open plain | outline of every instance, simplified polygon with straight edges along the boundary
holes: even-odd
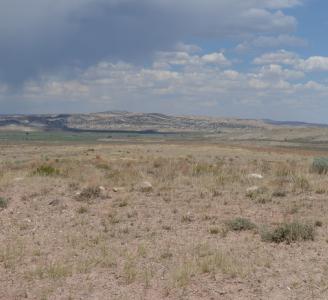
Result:
[[[10,0],[0,0],[0,300],[328,300],[328,1],[320,0]]]
[[[314,157],[328,155],[324,147],[319,149],[310,145],[292,147],[289,143],[276,145],[266,141],[250,143],[191,139],[169,141],[157,138],[129,138],[92,141],[48,140],[32,140],[19,136],[19,140],[2,139],[0,148],[0,299],[328,299],[328,176],[311,168]]]

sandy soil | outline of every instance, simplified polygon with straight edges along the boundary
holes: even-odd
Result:
[[[46,145],[36,144],[16,145],[0,145],[0,197],[4,203],[0,209],[0,299],[328,299],[328,176],[310,172],[313,153],[263,148],[211,145],[155,145]],[[277,243],[263,240],[263,232],[294,221],[314,227],[314,240]],[[232,230],[227,222],[243,217],[255,224],[255,228],[248,230]],[[247,188],[258,186],[257,193],[247,193]],[[261,174],[263,179],[250,178],[251,173]],[[145,180],[151,184],[153,188],[145,187]]]

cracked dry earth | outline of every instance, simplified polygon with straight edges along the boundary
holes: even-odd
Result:
[[[314,153],[291,150],[280,152],[273,148],[255,149],[223,145],[199,145],[191,143],[185,145],[163,144],[143,144],[56,145],[36,144],[0,145],[0,299],[328,299],[328,176],[309,172]],[[273,229],[282,224],[296,221],[314,227],[314,239],[277,242],[263,239],[263,231]],[[255,227],[234,229],[227,225],[240,217],[251,222]],[[139,184],[145,181],[151,183],[151,188],[142,189]],[[261,174],[263,179],[248,177],[253,173]],[[255,187],[256,193],[250,194],[245,191],[250,187]]]

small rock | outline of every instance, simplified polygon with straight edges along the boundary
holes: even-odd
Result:
[[[259,179],[263,179],[264,178],[261,174],[253,173],[251,174],[250,174],[246,177],[250,178]]]
[[[114,186],[113,191],[117,193],[118,192],[120,192],[124,190],[124,188],[120,187],[115,187]]]
[[[139,184],[139,190],[142,192],[148,192],[152,191],[153,187],[151,183],[147,181],[145,181]]]
[[[254,186],[247,188],[246,192],[248,193],[255,192],[259,190],[259,187],[257,186]]]
[[[106,191],[105,187],[101,186],[99,186],[99,190],[103,192]]]

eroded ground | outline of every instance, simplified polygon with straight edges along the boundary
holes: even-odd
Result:
[[[322,175],[309,171],[315,153],[289,150],[277,151],[272,148],[258,149],[212,145],[187,144],[183,145],[154,144],[144,145],[44,145],[43,144],[0,145],[0,279],[0,299],[328,299],[328,175]],[[265,239],[265,232],[294,221],[312,228],[315,234],[308,239],[277,243]],[[255,227],[232,230],[237,217],[248,221]],[[249,177],[251,173],[261,174],[263,179]],[[150,182],[152,188],[144,186],[144,181]]]

